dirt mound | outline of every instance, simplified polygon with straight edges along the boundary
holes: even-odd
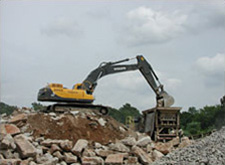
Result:
[[[112,118],[108,116],[100,116],[93,113],[86,113],[80,112],[76,114],[57,114],[53,113],[47,114],[41,113],[30,115],[28,116],[27,123],[29,127],[28,131],[32,133],[34,137],[40,137],[42,136],[46,138],[55,139],[67,139],[73,141],[75,144],[77,140],[82,139],[86,139],[90,141],[100,142],[98,143],[105,144],[110,142],[114,142],[117,139],[121,139],[129,135],[130,131],[125,127]]]

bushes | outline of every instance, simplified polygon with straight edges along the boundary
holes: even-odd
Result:
[[[219,105],[214,105],[216,106],[206,106],[203,108],[197,109],[194,107],[190,107],[187,112],[182,112],[181,115],[181,127],[186,135],[193,135],[202,133],[210,131],[213,129],[218,129],[225,125],[225,109]]]

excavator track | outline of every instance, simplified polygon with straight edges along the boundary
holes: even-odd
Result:
[[[55,103],[57,104],[50,105],[47,107],[46,112],[56,112],[60,113],[74,111],[91,111],[101,115],[107,115],[109,110],[108,111],[108,107],[101,105],[88,104],[84,103],[86,104],[78,103]]]

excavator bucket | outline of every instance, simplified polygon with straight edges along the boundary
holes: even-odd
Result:
[[[167,93],[168,92],[162,91],[160,95],[163,97],[164,105],[164,107],[169,107],[174,104],[174,98]]]

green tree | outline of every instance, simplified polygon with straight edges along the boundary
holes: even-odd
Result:
[[[32,104],[31,104],[33,109],[36,110],[42,110],[46,108],[46,106],[45,106],[40,103],[33,102]]]
[[[0,114],[7,113],[5,114],[9,115],[16,109],[18,108],[15,106],[11,106],[2,102],[0,102]]]
[[[190,122],[192,123],[188,123],[186,127],[186,131],[185,129],[186,132],[185,133],[189,135],[192,134],[190,135],[195,135],[200,133],[201,131],[201,123],[199,122]]]
[[[115,109],[116,108],[111,108],[109,111],[109,116],[111,116],[118,121],[124,124],[125,124],[125,121],[127,116],[131,116],[135,119],[141,116],[141,115],[138,109],[134,107],[133,107],[128,103],[126,103],[126,104],[119,108],[119,110]]]

